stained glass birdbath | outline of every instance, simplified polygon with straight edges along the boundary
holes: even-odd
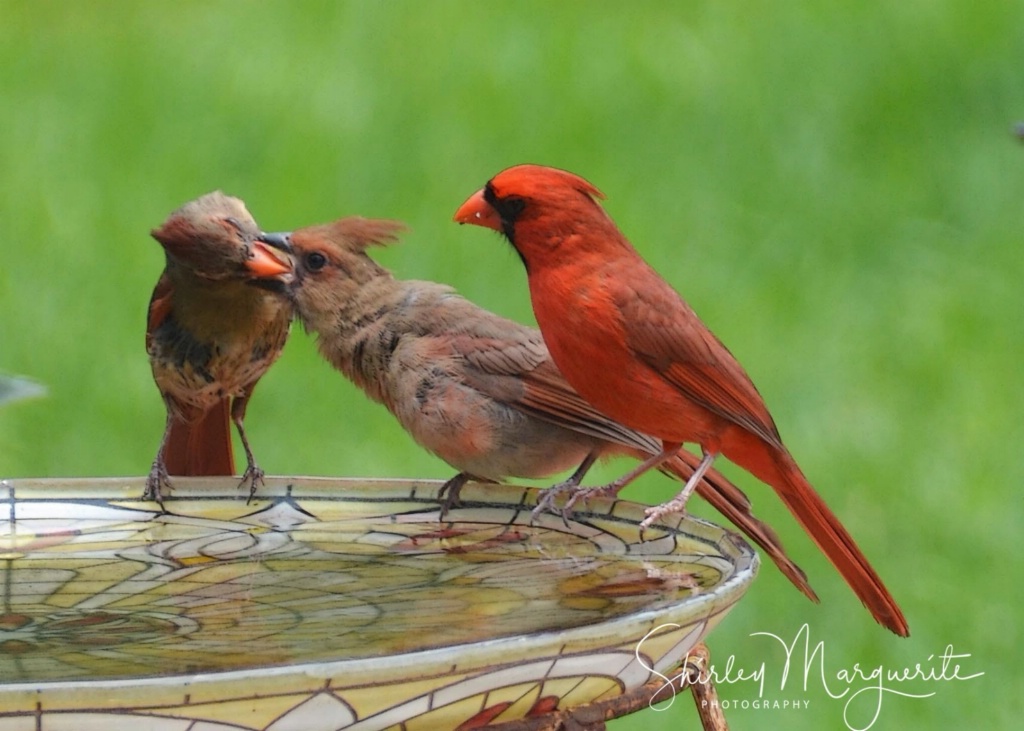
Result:
[[[458,728],[507,721],[614,697],[669,672],[737,601],[756,573],[757,557],[741,539],[709,523],[691,519],[637,535],[643,507],[626,501],[593,500],[567,522],[551,514],[529,522],[537,491],[520,487],[467,485],[461,506],[439,522],[438,482],[271,478],[249,505],[233,479],[179,478],[164,508],[140,500],[143,478],[0,481],[0,731],[118,729],[182,731]]]

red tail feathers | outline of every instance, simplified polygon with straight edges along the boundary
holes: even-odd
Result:
[[[815,602],[819,600],[802,569],[789,558],[774,530],[751,513],[749,500],[743,492],[712,468],[697,486],[697,493],[766,553],[771,558],[778,568],[802,593]],[[680,450],[678,456],[665,463],[664,468],[685,482],[701,459],[687,450]],[[684,462],[689,468],[684,468],[679,462]]]
[[[176,420],[172,423],[164,449],[164,459],[168,474],[183,476],[200,476],[235,475],[231,433],[230,400],[226,398],[193,422]]]
[[[733,444],[723,443],[723,455],[772,486],[785,505],[843,577],[878,622],[899,636],[909,636],[909,627],[899,607],[852,537],[810,483],[787,451],[768,444],[754,434],[737,429],[731,433]]]

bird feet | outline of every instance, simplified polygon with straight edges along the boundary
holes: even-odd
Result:
[[[438,492],[438,499],[444,498],[441,504],[441,508],[439,514],[439,520],[445,520],[450,510],[459,505],[459,495],[462,488],[467,482],[471,481],[494,484],[494,480],[478,477],[465,473],[459,473],[444,483]]]
[[[537,520],[542,513],[549,512],[562,515],[563,521],[567,523],[567,507],[558,510],[555,504],[557,499],[562,495],[566,493],[570,493],[570,500],[572,500],[572,493],[579,488],[578,484],[571,479],[568,479],[544,489],[541,494],[536,505],[532,511],[530,520],[531,524]],[[570,504],[567,500],[567,506]]]
[[[265,473],[254,461],[250,461],[238,485],[239,489],[249,483],[249,495],[247,500],[247,504],[251,503],[256,494],[257,484],[265,484],[264,478]]]
[[[581,501],[585,506],[589,499],[599,497],[614,497],[623,487],[616,481],[606,485],[593,487],[581,487],[571,478],[544,490],[534,509],[531,513],[531,522],[535,521],[542,513],[547,512],[561,515],[563,522],[567,524],[572,515],[574,506]],[[569,493],[569,497],[562,508],[558,509],[555,505],[556,500],[564,493]]]
[[[642,541],[647,529],[656,521],[669,514],[678,514],[683,518],[686,514],[685,507],[690,497],[707,470],[711,467],[717,456],[717,452],[705,452],[703,458],[689,478],[681,491],[671,500],[660,505],[647,508],[645,512],[646,517],[639,525],[639,533]]]
[[[673,514],[677,514],[682,517],[686,515],[686,510],[685,506],[688,501],[689,495],[681,493],[671,500],[656,506],[653,506],[645,509],[645,518],[639,525],[639,532],[642,541],[647,529],[651,527],[653,524],[667,515]]]
[[[578,499],[575,493],[583,479],[600,454],[596,451],[591,451],[569,478],[544,490],[540,499],[531,514],[531,525],[545,510],[553,513],[560,512],[565,524],[568,526],[568,518],[571,514],[570,508]],[[561,511],[557,510],[554,505],[556,498],[566,492],[573,493]]]
[[[168,473],[165,464],[159,456],[154,462],[147,478],[145,488],[142,496],[142,500],[154,500],[163,508],[163,495],[165,488],[169,489],[170,485]]]
[[[605,485],[600,485],[596,487],[583,487],[572,493],[562,509],[562,513],[563,517],[572,514],[572,507],[576,504],[582,502],[585,507],[591,498],[614,498],[624,486],[616,480]]]
[[[569,513],[575,504],[582,501],[584,507],[590,498],[609,497],[616,497],[623,487],[623,485],[616,481],[603,486],[581,488],[574,492],[570,497],[563,508],[564,513]]]

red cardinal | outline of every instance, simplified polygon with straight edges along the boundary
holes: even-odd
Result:
[[[367,247],[392,242],[402,225],[393,221],[346,218],[326,225],[303,228],[291,234],[263,234],[265,242],[294,253],[295,272],[278,277],[307,329],[318,334],[318,348],[325,358],[372,399],[385,405],[418,443],[460,471],[447,484],[446,508],[456,502],[459,489],[467,480],[498,482],[507,477],[539,478],[579,466],[572,478],[546,492],[537,509],[550,506],[557,495],[573,490],[596,458],[621,454],[642,459],[661,451],[658,441],[617,424],[595,410],[571,389],[550,359],[539,332],[486,311],[456,294],[450,287],[426,281],[399,281],[366,254]],[[767,552],[787,577],[810,598],[817,599],[801,570],[786,556],[773,530],[751,515],[748,498],[714,469],[697,482],[696,490]],[[687,451],[666,461],[662,468],[686,481],[699,460]],[[567,507],[584,493],[573,492]]]
[[[740,364],[695,314],[688,304],[644,261],[595,199],[603,196],[590,182],[563,170],[523,164],[500,172],[460,207],[454,220],[495,229],[508,238],[525,265],[535,317],[555,363],[579,395],[616,421],[662,440],[662,451],[607,487],[613,493],[647,470],[679,455],[682,443],[699,443],[704,456],[694,476],[700,476],[720,453],[771,486],[880,624],[901,636],[909,635],[908,626],[897,604],[844,527],[807,480],[784,445],[763,400]],[[667,513],[682,511],[694,487],[693,478],[674,500],[649,510],[646,527]]]
[[[253,271],[268,277],[288,271],[291,265],[254,240],[260,230],[241,200],[214,191],[177,209],[152,235],[166,250],[166,267],[155,288],[149,306],[146,345],[155,380],[168,410],[164,434],[147,480],[143,498],[161,500],[170,475],[234,475],[229,419],[235,422],[248,460],[243,479],[254,490],[263,473],[254,460],[243,427],[246,405],[257,382],[281,352],[290,329],[291,307],[281,298],[254,284]]]

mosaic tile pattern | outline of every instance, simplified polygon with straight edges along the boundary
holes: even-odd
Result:
[[[127,728],[165,731],[471,728],[548,712],[618,695],[674,667],[739,598],[756,573],[757,557],[739,538],[711,524],[691,519],[637,536],[643,507],[623,501],[594,501],[567,524],[554,515],[529,524],[536,491],[518,487],[468,485],[462,506],[438,522],[437,483],[272,477],[250,505],[229,480],[178,478],[165,510],[138,500],[143,478],[88,480],[12,480],[0,482],[0,731],[49,731]]]

